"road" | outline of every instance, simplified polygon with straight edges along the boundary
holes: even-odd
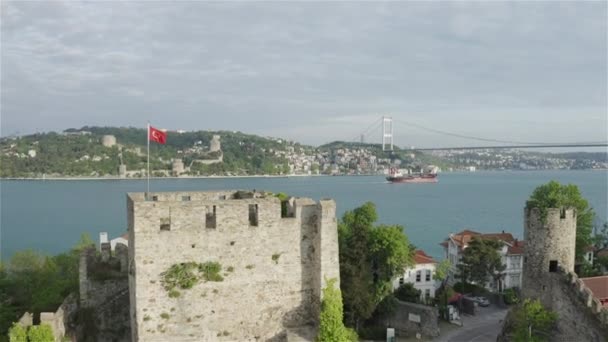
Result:
[[[433,341],[446,342],[494,342],[499,334],[502,327],[502,323],[508,311],[507,309],[499,309],[492,305],[486,308],[479,307],[477,315],[473,316],[465,315],[462,316],[463,326],[454,330],[450,331],[446,334],[441,336]]]

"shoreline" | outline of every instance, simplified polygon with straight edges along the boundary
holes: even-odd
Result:
[[[351,175],[347,174],[341,175],[313,174],[309,175],[303,174],[294,174],[292,175],[249,175],[227,176],[179,176],[149,177],[155,180],[169,179],[173,180],[178,179],[222,179],[245,178],[282,178],[305,177],[350,177],[354,176],[359,177],[382,176],[386,176],[382,174],[355,174]],[[0,177],[0,181],[94,181],[146,181],[147,177],[133,178],[121,178],[116,176],[104,177],[77,177],[72,176],[66,177],[59,176],[57,177]],[[560,169],[538,170],[523,170],[507,169],[505,170],[480,170],[472,172],[468,171],[445,171],[440,173],[444,174],[459,173],[470,174],[490,172],[528,172],[551,171],[573,171],[596,172],[607,172],[608,169],[591,169],[569,170]]]

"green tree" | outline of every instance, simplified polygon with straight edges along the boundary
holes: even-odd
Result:
[[[482,239],[475,237],[464,251],[462,257],[459,267],[461,269],[463,284],[470,280],[481,286],[485,286],[490,278],[498,281],[503,275],[506,265],[502,264],[502,260],[498,250],[503,246],[501,242],[497,240],[486,239]]]
[[[27,342],[27,334],[26,330],[22,325],[17,323],[13,323],[12,327],[9,330],[9,341],[12,342]]]
[[[29,342],[51,342],[55,341],[52,329],[50,325],[46,324],[42,324],[37,326],[30,326],[28,330],[28,338]]]
[[[593,223],[595,216],[595,212],[589,205],[587,200],[583,198],[577,186],[572,184],[563,185],[556,181],[551,181],[548,183],[540,186],[535,189],[532,194],[526,205],[527,208],[539,208],[542,220],[546,219],[547,208],[557,208],[568,207],[576,209],[577,218],[576,247],[575,252],[577,261],[581,261],[586,248],[591,245],[593,241],[592,236]]]
[[[410,283],[405,283],[400,286],[395,290],[394,295],[399,300],[407,302],[418,303],[420,302],[421,295],[421,291],[417,289]]]
[[[357,334],[353,331],[345,327],[343,321],[343,307],[342,298],[340,290],[334,287],[336,279],[329,279],[323,291],[323,298],[321,306],[321,311],[319,321],[319,328],[318,335],[316,340],[320,342],[343,342],[358,341]]]
[[[448,259],[444,259],[438,264],[437,264],[435,268],[434,279],[443,282],[448,279],[447,278],[451,265],[450,261]]]
[[[547,336],[550,335],[551,330],[557,319],[557,314],[549,310],[545,309],[539,300],[534,300],[526,299],[521,306],[515,310],[514,319],[514,336],[516,342],[540,342],[547,341]]]
[[[347,211],[339,224],[340,262],[341,287],[344,300],[345,319],[347,323],[358,328],[361,321],[370,318],[379,303],[391,293],[392,287],[391,281],[394,275],[405,267],[412,264],[414,251],[403,231],[401,226],[374,225],[378,217],[374,204],[369,202],[351,211]]]

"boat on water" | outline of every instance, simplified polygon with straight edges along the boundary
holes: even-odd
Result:
[[[408,169],[402,170],[403,169],[392,168],[389,170],[389,174],[386,178],[388,182],[395,183],[434,183],[438,181],[437,176],[438,168],[434,166],[430,165],[423,169],[418,172],[412,172]]]

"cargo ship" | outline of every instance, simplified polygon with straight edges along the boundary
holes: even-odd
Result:
[[[438,168],[432,165],[423,169],[418,172],[411,172],[409,169],[403,170],[395,168],[390,168],[388,177],[386,177],[387,181],[394,183],[434,183],[438,181],[437,176]]]

